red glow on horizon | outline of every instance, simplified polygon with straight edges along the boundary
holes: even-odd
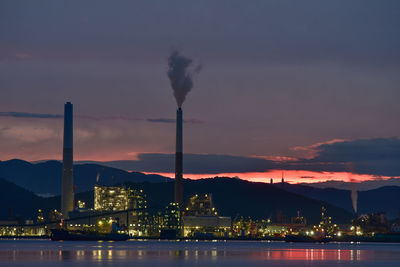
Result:
[[[273,179],[273,183],[281,182],[282,174],[285,182],[292,183],[312,183],[330,181],[359,182],[370,180],[375,180],[379,177],[372,175],[355,174],[348,172],[319,172],[295,170],[272,170],[267,172],[259,172],[237,173],[200,174],[184,174],[184,178],[187,178],[195,180],[204,178],[221,177],[237,177],[241,179],[253,182],[259,182],[270,183],[270,179]],[[155,172],[143,172],[146,174],[156,174],[172,178],[176,177],[174,173]],[[392,177],[379,176],[380,179],[388,179]]]

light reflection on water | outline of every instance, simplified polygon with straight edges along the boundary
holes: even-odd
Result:
[[[293,266],[302,265],[352,265],[356,264],[362,266],[379,264],[400,266],[400,244],[378,244],[364,243],[354,244],[346,243],[308,244],[276,242],[244,242],[240,241],[220,242],[189,242],[155,241],[99,242],[54,242],[46,240],[0,240],[0,265],[9,266],[29,266],[33,265],[64,266],[73,266],[77,265],[94,266],[112,263],[116,263],[120,266],[129,266],[133,263],[143,266],[162,265],[166,266],[181,265],[231,265],[242,266],[247,264],[256,265],[289,265]]]

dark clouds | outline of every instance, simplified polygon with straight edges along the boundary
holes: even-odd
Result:
[[[352,162],[354,163],[362,161],[396,160],[400,160],[400,138],[378,138],[376,139],[362,140],[346,141],[329,144],[323,144],[315,148],[319,155],[311,161],[320,162]]]
[[[318,152],[318,155],[314,158],[305,162],[311,165],[315,163],[322,169],[327,165],[334,169],[336,168],[340,170],[353,171],[360,174],[370,174],[392,176],[400,176],[400,138],[376,138],[378,139],[361,140],[347,141],[321,145],[315,148]]]
[[[201,174],[205,173],[214,174],[226,172],[263,172],[276,166],[273,161],[257,158],[242,157],[238,156],[203,154],[205,155],[197,154],[184,154],[184,169],[185,173],[196,174]],[[109,166],[129,170],[151,172],[174,172],[174,166],[175,154],[138,154],[138,160],[130,161],[117,161],[100,163]]]
[[[148,122],[161,123],[175,123],[176,121],[175,119],[165,118],[154,118],[150,119],[147,119]],[[199,124],[204,123],[204,121],[197,119],[186,119],[182,121],[185,123]]]
[[[294,170],[305,170],[321,172],[323,171],[334,172],[350,172],[360,174],[367,174],[379,176],[392,176],[396,177],[400,176],[400,138],[378,138],[374,139],[367,139],[347,141],[341,141],[330,143],[320,144],[311,148],[317,155],[311,159],[301,159],[287,164],[283,164],[283,168]]]
[[[121,116],[105,116],[101,117],[97,116],[75,115],[77,118],[81,118],[91,120],[117,120],[140,121],[146,121],[152,123],[175,123],[175,119],[165,118],[152,118],[146,119],[132,118]],[[0,117],[26,118],[31,119],[58,119],[63,118],[63,114],[43,114],[39,113],[19,112],[0,112]],[[199,123],[204,123],[204,121],[197,119],[186,119],[183,123],[192,123],[196,124]]]
[[[0,112],[0,116],[2,117],[6,117],[25,118],[30,118],[49,119],[54,119],[63,118],[63,115],[57,114],[44,114],[36,113],[18,112]]]
[[[146,119],[150,122],[154,122],[158,123],[156,122],[163,123],[175,123],[176,120],[175,119],[163,118],[155,118],[153,119]]]
[[[292,170],[299,170],[323,172],[350,172],[380,176],[400,176],[400,138],[393,138],[385,139],[381,138],[377,139],[346,141],[320,145],[313,148],[318,152],[317,156],[312,159],[300,159],[283,162],[251,157],[244,157],[224,155],[213,155],[185,154],[184,161],[184,167],[185,173],[194,174],[209,173],[207,174],[230,173],[259,172],[264,172],[275,169]],[[131,170],[151,172],[173,172],[174,160],[174,154],[140,154],[137,161],[118,161],[105,163],[106,165],[127,170]],[[302,177],[303,178],[314,178],[309,176]]]

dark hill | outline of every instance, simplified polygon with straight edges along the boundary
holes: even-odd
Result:
[[[385,212],[390,219],[398,218],[400,210],[400,186],[386,186],[381,188],[365,191],[358,191],[358,214],[362,214],[376,212]],[[352,213],[354,213],[351,199],[351,191],[332,188],[316,188],[311,186],[296,184],[284,184],[283,187],[277,183],[275,186],[283,189],[287,191],[318,200],[327,202],[335,206],[343,208]]]
[[[343,208],[352,213],[354,212],[353,210],[351,198],[351,191],[332,188],[317,188],[301,184],[289,184],[285,183],[283,186],[280,184],[273,184],[277,187],[287,191],[318,200],[327,202],[335,206]]]
[[[211,179],[191,180],[184,180],[184,200],[197,193],[199,194],[212,193],[213,200],[219,214],[234,217],[238,215],[247,217],[250,216],[255,219],[271,218],[275,221],[278,210],[285,216],[287,221],[292,217],[296,216],[298,210],[311,223],[318,223],[320,220],[320,213],[322,205],[327,208],[329,216],[332,216],[335,223],[349,223],[352,218],[352,214],[344,209],[336,207],[328,203],[312,199],[286,191],[266,183],[257,183],[231,178],[215,178]],[[161,208],[173,201],[173,197],[174,183],[142,183],[140,184],[130,184],[134,187],[143,189],[146,193],[150,201],[150,205]]]
[[[47,203],[45,199],[38,196],[34,194],[34,193],[16,185],[0,177],[0,220],[5,220],[9,219],[10,212],[11,210],[12,219],[21,218],[28,218],[33,219],[37,216],[37,212],[39,208],[48,208],[51,203]]]
[[[386,186],[380,188],[367,191],[362,191],[358,193],[358,206],[359,214],[363,213],[380,212],[386,212],[389,218],[398,218],[400,214],[400,186]]]
[[[61,189],[62,163],[58,161],[49,161],[38,163],[31,163],[21,160],[16,159],[7,161],[0,161],[0,176],[22,187],[30,190],[38,194],[50,194],[55,195],[60,194]],[[96,177],[100,174],[100,183],[108,185],[125,182],[163,182],[170,179],[157,175],[148,175],[137,172],[128,172],[113,168],[92,164],[74,165],[74,182],[77,192],[82,192],[91,190],[96,182]]]
[[[192,180],[185,180],[184,183],[185,200],[196,193],[201,194],[212,193],[215,205],[220,215],[230,216],[233,218],[236,216],[250,216],[255,219],[270,218],[276,221],[277,210],[281,212],[286,221],[290,221],[290,217],[296,216],[298,210],[307,218],[309,223],[318,223],[320,218],[320,211],[322,206],[327,207],[328,213],[336,223],[349,223],[352,217],[351,213],[324,202],[312,199],[282,190],[268,184],[260,183],[254,183],[232,178],[216,178],[212,179]],[[60,196],[48,198],[38,197],[33,193],[0,178],[1,194],[0,202],[2,200],[0,219],[7,219],[9,207],[12,207],[14,214],[18,214],[25,218],[36,218],[38,208],[44,209],[46,214],[50,209],[59,208],[60,204]],[[149,208],[154,211],[162,209],[169,203],[173,201],[174,182],[160,183],[146,183],[129,183],[134,188],[143,189],[146,194],[149,201]],[[93,190],[76,194],[76,200],[81,200],[86,201],[88,207],[93,207]]]

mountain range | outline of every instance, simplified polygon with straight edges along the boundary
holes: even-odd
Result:
[[[265,219],[270,218],[274,221],[278,220],[278,213],[281,213],[281,222],[290,222],[290,218],[296,216],[298,211],[307,218],[309,223],[319,223],[321,207],[326,207],[329,215],[333,217],[336,223],[349,223],[353,216],[350,212],[325,202],[309,198],[280,189],[265,183],[255,183],[233,178],[209,178],[211,179],[191,180],[184,180],[184,198],[186,201],[195,194],[202,194],[211,193],[212,195],[214,204],[220,215],[233,217],[250,217],[254,219]],[[14,217],[34,219],[37,215],[37,211],[39,208],[44,210],[44,215],[53,209],[59,209],[60,203],[60,196],[46,198],[38,196],[32,192],[14,184],[4,179],[0,178],[0,200],[2,203],[0,210],[0,220],[6,220],[9,216],[11,208]],[[174,182],[153,183],[143,182],[141,183],[124,183],[133,188],[141,189],[145,192],[150,210],[154,212],[163,209],[168,203],[173,202]],[[86,202],[88,207],[93,207],[94,198],[93,190],[85,192],[77,193],[74,199]]]
[[[385,212],[390,219],[398,218],[400,213],[400,186],[385,186],[376,189],[364,191],[357,191],[357,199],[356,204],[357,210],[357,214],[364,214],[380,212]],[[344,190],[333,188],[316,188],[311,186],[299,184],[284,184],[284,190],[329,203],[335,206],[343,208],[350,212],[354,213],[354,210],[351,197],[351,190]]]
[[[174,170],[168,167],[174,166],[174,155],[170,154],[145,154],[140,156],[138,160],[127,160],[105,161],[81,161],[75,163],[82,164],[87,164],[87,163],[100,165],[119,169],[127,171],[136,170],[140,171],[151,170],[155,172],[173,172]],[[185,161],[188,168],[194,173],[198,174],[202,172],[202,165],[204,167],[217,165],[221,167],[224,173],[234,172],[239,173],[245,170],[240,168],[232,171],[232,163],[226,166],[226,162],[235,162],[239,165],[245,161],[249,160],[249,158],[243,157],[239,157],[215,155],[209,155],[205,156],[194,154],[185,154]],[[360,191],[370,190],[385,186],[400,186],[400,177],[398,177],[387,179],[377,177],[373,180],[371,180],[356,182],[347,182],[334,180],[312,183],[306,183],[305,185],[321,188],[333,188],[350,190],[354,187]],[[201,161],[201,165],[195,163]],[[252,163],[256,159],[251,159]],[[206,176],[202,178],[208,178]]]
[[[62,168],[62,163],[56,160],[34,163],[16,159],[7,161],[0,161],[0,177],[3,177],[17,185],[27,189],[39,195],[46,196],[52,196],[60,194],[61,190]],[[108,185],[125,182],[162,182],[169,181],[172,179],[157,175],[148,175],[138,172],[129,172],[114,168],[93,164],[74,164],[74,183],[76,192],[82,192],[91,190],[96,182],[104,185]]]
[[[330,215],[340,223],[348,222],[354,215],[351,197],[351,191],[332,188],[319,188],[301,184],[291,184],[283,183],[272,184],[250,182],[234,178],[208,178],[210,179],[190,180],[185,178],[184,187],[185,200],[197,193],[212,193],[214,202],[221,215],[235,216],[250,216],[254,218],[276,218],[279,211],[288,220],[299,212],[311,222],[317,222],[319,219],[321,206],[327,206]],[[50,161],[35,163],[31,163],[21,160],[0,161],[0,164],[0,193],[0,200],[2,204],[0,210],[0,219],[7,219],[11,207],[14,214],[27,218],[34,218],[38,208],[49,209],[59,208],[60,204],[61,175],[62,163],[57,161]],[[157,175],[148,175],[138,172],[127,172],[119,169],[93,164],[75,164],[74,169],[74,182],[77,187],[76,192],[76,198],[87,202],[89,207],[93,207],[93,188],[96,183],[104,185],[127,184],[135,188],[142,188],[149,199],[149,206],[155,210],[164,208],[168,203],[173,201],[173,184],[172,179]],[[357,213],[386,212],[389,218],[395,218],[399,215],[400,187],[396,186],[389,186],[371,190],[358,192]]]
[[[322,182],[312,183],[307,183],[302,185],[305,185],[320,188],[334,188],[339,189],[350,190],[354,189],[359,191],[363,191],[375,189],[386,186],[400,186],[400,179],[398,178],[392,178],[388,179],[382,179],[370,180],[359,182],[350,182],[338,181],[334,180]]]

